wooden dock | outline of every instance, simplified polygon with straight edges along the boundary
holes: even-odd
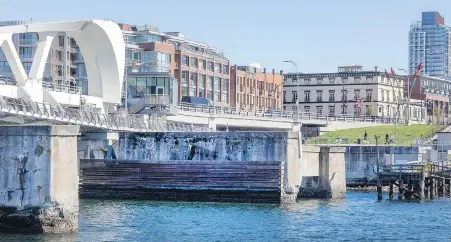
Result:
[[[437,197],[450,197],[451,193],[451,166],[445,164],[445,162],[433,162],[435,163],[415,164],[391,165],[378,165],[378,175],[377,184],[378,200],[382,200],[382,184],[387,183],[389,184],[389,200],[393,199],[393,191],[394,186],[398,186],[398,199],[418,200],[422,201],[428,198],[433,199]]]

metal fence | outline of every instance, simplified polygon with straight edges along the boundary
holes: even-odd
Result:
[[[164,121],[154,120],[146,120],[143,115],[139,115],[103,114],[80,109],[64,108],[46,103],[41,103],[19,99],[4,97],[0,96],[0,112],[17,115],[25,118],[42,119],[56,124],[61,123],[80,125],[84,126],[117,131],[140,132],[190,132],[194,131],[199,132],[211,132],[211,130],[205,127],[191,125],[179,124]]]
[[[357,145],[376,145],[376,139],[373,137],[368,137],[366,140],[362,137],[333,137],[335,138],[327,137],[315,137],[307,140],[305,144],[314,145],[338,145],[342,146]],[[424,145],[429,144],[430,137],[421,137],[417,138],[407,137],[397,137],[389,136],[388,138],[381,136],[378,141],[379,145],[398,146]]]
[[[353,115],[342,114],[328,115],[316,113],[306,112],[281,111],[275,110],[249,109],[239,109],[232,107],[228,107],[199,105],[195,105],[188,103],[182,103],[176,107],[178,110],[194,112],[209,113],[243,116],[252,116],[270,118],[279,119],[302,120],[322,120],[328,122],[332,121],[355,122],[366,122],[386,124],[405,124],[405,120],[387,117],[380,117],[360,115],[357,116]],[[415,123],[422,123],[419,119],[411,119],[411,121]]]

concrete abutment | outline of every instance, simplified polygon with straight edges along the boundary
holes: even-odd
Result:
[[[60,126],[0,126],[0,231],[30,233],[42,233],[46,232],[55,233],[69,232],[78,230],[78,187],[79,179],[78,175],[77,138],[79,131],[79,126]]]

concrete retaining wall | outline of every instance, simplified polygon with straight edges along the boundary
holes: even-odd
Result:
[[[377,157],[377,146],[350,146],[346,148],[345,158],[346,162],[346,181],[348,186],[353,186],[376,185],[376,166],[378,158]],[[402,162],[419,160],[419,147],[411,147],[379,146],[379,159],[381,163],[393,162],[397,161],[398,163]]]

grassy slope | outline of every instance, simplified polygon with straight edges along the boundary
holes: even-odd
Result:
[[[374,135],[380,135],[380,141],[381,143],[385,142],[385,133],[395,136],[395,125],[386,125],[384,126],[378,126],[362,128],[345,129],[327,133],[318,137],[313,138],[307,141],[309,143],[316,143],[318,139],[328,139],[328,141],[334,141],[337,137],[341,136],[344,138],[349,138],[351,143],[356,143],[358,138],[363,138],[365,130],[367,131],[368,135],[368,139],[370,143],[374,143]],[[433,136],[442,126],[438,125],[431,125],[416,124],[408,126],[402,125],[397,125],[397,145],[413,145],[413,138],[428,138]]]

